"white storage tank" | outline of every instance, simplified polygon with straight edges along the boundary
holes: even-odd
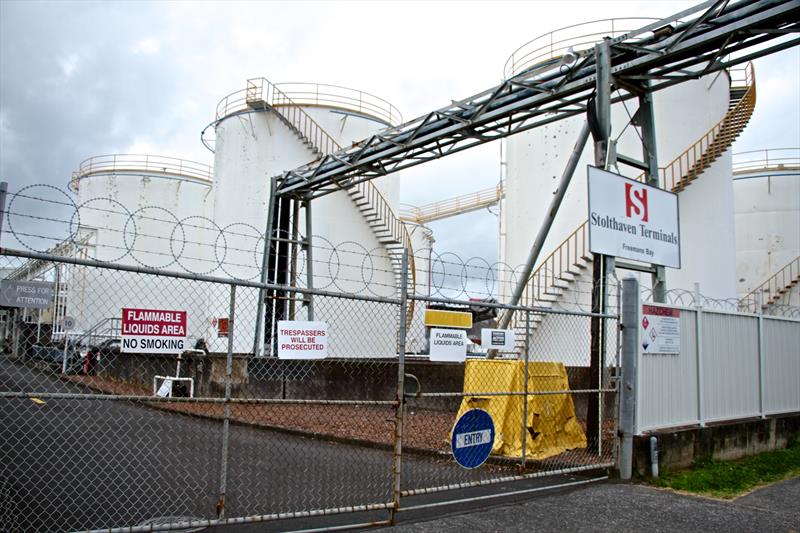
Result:
[[[213,201],[211,165],[164,156],[118,154],[92,157],[82,162],[70,181],[70,187],[77,195],[77,212],[74,223],[88,258],[116,264],[148,267],[181,272],[205,273],[216,269],[213,247],[218,232],[209,217]],[[76,318],[78,332],[114,325],[110,319],[121,316],[120,308],[129,307],[183,310],[188,311],[188,332],[190,340],[204,335],[206,319],[204,286],[186,281],[82,267],[68,267],[66,313]]]
[[[511,268],[524,264],[574,145],[585,117],[578,115],[507,138],[506,194],[501,217],[501,258]],[[733,217],[730,154],[726,151],[679,195],[682,247],[682,269],[667,269],[667,288],[691,289],[699,281],[703,295],[715,298],[731,298],[735,296]],[[722,120],[728,110],[731,85],[729,76],[713,74],[654,93],[654,106],[659,166],[664,167],[701,139]],[[639,19],[616,19],[598,21],[572,26],[546,34],[520,47],[507,62],[505,74],[507,78],[526,69],[550,65],[571,47],[577,51],[590,48],[605,36],[617,36],[644,25],[647,21]],[[595,162],[590,138],[540,256],[540,265],[552,253],[559,254],[559,246],[569,239],[570,256],[567,262],[565,248],[561,267],[558,260],[545,267],[558,277],[576,257],[588,256],[588,233],[580,228],[587,218],[586,166]],[[632,125],[626,126],[639,106],[635,98],[611,106],[612,139],[616,140],[618,153],[642,159],[641,141]],[[577,304],[586,309],[590,301],[591,268],[584,268],[580,279],[566,285],[555,299],[568,306]],[[661,176],[662,187],[671,188],[673,177],[680,177],[685,164],[677,164]],[[619,171],[629,177],[637,177],[641,172],[620,164]],[[643,286],[650,286],[649,276],[641,276]],[[509,282],[503,287],[506,294],[511,291]],[[575,279],[568,272],[565,277]]]
[[[213,218],[226,234],[226,274],[236,278],[258,280],[264,242],[261,236],[266,228],[271,178],[366,138],[383,129],[403,122],[400,113],[389,102],[365,92],[332,85],[305,83],[273,84],[262,78],[250,79],[246,88],[230,94],[219,103],[216,114],[214,151],[215,197]],[[313,200],[311,209],[314,252],[314,287],[338,292],[392,296],[396,295],[400,264],[396,244],[404,241],[413,248],[411,233],[398,219],[399,183],[397,175],[370,181],[355,193],[341,191]],[[355,324],[366,325],[373,334],[394,336],[396,317],[392,321],[384,307],[371,313],[365,304],[348,316],[329,304],[315,306],[315,319],[328,321],[332,332],[346,330],[352,332]],[[242,309],[236,323],[236,336],[252,338],[255,324],[255,304],[254,300],[251,309]],[[366,338],[361,346],[357,342],[330,348],[336,356],[375,356]],[[297,261],[297,285],[305,286],[304,253]],[[305,235],[305,213],[301,211],[298,222],[299,238]],[[297,304],[294,319],[306,320],[305,308]],[[224,307],[216,305],[211,312],[222,315]],[[387,240],[382,227],[393,227]]]
[[[736,239],[737,292],[740,298],[747,297],[749,304],[768,304],[773,297],[776,304],[800,306],[800,209],[800,148],[782,148],[735,153],[733,157]],[[777,294],[785,288],[784,294]],[[758,309],[751,306],[750,310]]]

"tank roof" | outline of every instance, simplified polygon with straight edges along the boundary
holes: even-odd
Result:
[[[302,82],[286,82],[273,84],[264,78],[253,78],[248,81],[247,88],[232,93],[224,97],[218,104],[216,109],[215,122],[228,116],[248,110],[262,108],[265,104],[271,106],[286,106],[321,107],[338,109],[359,114],[376,120],[390,126],[396,126],[403,122],[402,114],[396,107],[386,100],[370,93],[337,85]]]
[[[211,185],[213,178],[213,170],[211,165],[188,160],[165,156],[142,154],[109,154],[90,157],[80,163],[78,170],[73,172],[69,185],[72,190],[77,190],[80,180],[93,175],[126,172],[142,172],[152,175],[157,175],[202,182]]]
[[[658,18],[640,17],[627,17],[596,20],[568,26],[543,34],[524,44],[514,51],[505,63],[503,74],[505,80],[522,72],[538,66],[542,67],[550,65],[555,60],[565,55],[568,50],[580,51],[589,49],[606,37],[617,37],[641,27],[650,22],[658,21]]]

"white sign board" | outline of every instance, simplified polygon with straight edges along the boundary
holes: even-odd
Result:
[[[55,292],[54,283],[44,282],[2,280],[0,283],[0,306],[35,309],[45,309],[52,306]]]
[[[509,350],[513,350],[515,343],[515,335],[513,330],[493,329],[485,328],[481,330],[481,347],[486,349]]]
[[[177,354],[183,352],[186,348],[187,311],[154,309],[122,308],[121,353],[148,353]]]
[[[323,359],[327,356],[328,340],[328,326],[326,322],[310,321],[278,321],[278,358],[283,359],[302,359],[306,360],[317,359]]]
[[[444,362],[462,362],[466,360],[466,349],[468,342],[466,332],[462,330],[433,328],[430,331],[430,360]]]
[[[680,322],[680,310],[671,308],[651,305],[643,305],[640,335],[643,350],[642,354],[679,354],[681,341]]]
[[[589,216],[589,240],[591,252],[676,268],[681,268],[678,203],[678,198],[676,194],[590,166],[588,172]]]

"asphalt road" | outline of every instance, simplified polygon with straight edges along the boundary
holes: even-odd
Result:
[[[8,398],[0,400],[0,532],[60,531],[137,525],[158,517],[215,518],[221,479],[222,423],[152,408],[139,403],[101,400],[45,399],[44,403]],[[231,517],[339,507],[391,501],[391,451],[307,438],[258,428],[230,425],[226,506],[226,516]],[[435,458],[405,455],[403,459],[403,488],[440,485],[509,474],[493,466],[467,471],[456,466],[450,457]],[[80,386],[0,357],[0,391],[85,392]],[[384,512],[370,515],[371,519],[386,518]]]
[[[685,495],[641,485],[616,483],[597,483],[563,491],[540,493],[537,497],[516,503],[477,510],[463,510],[430,519],[402,522],[395,527],[378,530],[384,533],[411,533],[422,532],[461,533],[465,531],[510,533],[517,532],[558,533],[566,531],[580,533],[612,531],[616,533],[637,532],[659,533],[684,532],[723,533],[739,532],[768,533],[800,533],[800,476],[759,490],[733,501],[724,501]]]

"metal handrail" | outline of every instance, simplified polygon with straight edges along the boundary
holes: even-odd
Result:
[[[773,148],[733,153],[733,171],[734,175],[763,170],[796,170],[800,169],[800,148]]]
[[[283,82],[276,85],[298,105],[309,106],[322,106],[332,108],[338,108],[363,114],[379,119],[392,127],[403,123],[403,117],[399,110],[388,101],[373,94],[359,90],[336,85],[302,82]]]
[[[469,193],[437,202],[430,203],[422,206],[410,206],[399,215],[401,219],[421,224],[476,210],[497,203],[502,199],[504,193],[503,184],[499,183],[494,187]]]
[[[311,144],[312,150],[321,157],[341,150],[341,146],[296,102],[279,88],[264,78],[249,79],[244,100],[249,107],[267,104],[285,120],[306,140]],[[410,289],[413,295],[416,282],[416,269],[411,238],[403,222],[398,218],[385,198],[371,181],[364,181],[355,185],[355,189],[361,197],[368,200],[368,204],[382,224],[390,233],[393,240],[408,250],[409,264],[409,277]],[[413,317],[414,304],[410,301],[408,321]]]
[[[733,72],[745,71],[740,78],[751,85],[740,87],[747,90],[736,105],[726,113],[722,120],[716,124],[703,136],[666,166],[658,168],[663,178],[663,188],[676,192],[682,190],[720,156],[723,152],[727,150],[744,129],[752,115],[756,102],[756,86],[754,69],[751,62],[741,69],[732,69]],[[635,178],[643,182],[644,173]]]
[[[248,79],[246,101],[249,107],[259,106],[265,104],[273,108],[299,132],[314,147],[314,151],[320,157],[341,150],[341,146],[301,107],[293,102],[293,100],[265,78]]]
[[[800,281],[800,256],[798,256],[766,280],[744,296],[739,301],[738,306],[741,311],[759,312],[759,307],[763,308],[775,302],[787,292],[792,286]]]
[[[73,172],[69,185],[73,191],[78,191],[79,180],[98,173],[121,172],[144,172],[196,179],[211,183],[213,179],[213,166],[206,164],[172,157],[146,154],[110,154],[90,157],[80,163],[78,170]]]
[[[739,102],[725,114],[722,120],[713,127],[702,137],[665,167],[660,167],[659,172],[664,178],[664,189],[669,184],[671,190],[678,192],[683,189],[721,155],[732,143],[745,127],[754,109],[756,97],[755,84],[755,75],[752,62],[743,67],[731,79],[743,80],[750,85],[743,87],[747,90]],[[522,296],[523,305],[531,305],[536,301],[540,301],[543,296],[556,294],[550,290],[558,287],[558,280],[564,280],[564,271],[577,266],[580,259],[586,260],[590,257],[587,245],[588,219],[574,231],[540,263],[531,275]],[[644,181],[645,177],[644,173],[635,178],[640,181]],[[675,168],[680,172],[679,177],[675,179]],[[671,181],[667,181],[667,172],[671,173]],[[740,87],[731,82],[733,88]]]
[[[374,118],[391,126],[395,126],[403,123],[403,117],[399,110],[386,100],[370,93],[345,87],[327,84],[296,82],[269,84],[277,89],[296,105],[308,106],[320,106],[351,111]],[[251,108],[248,104],[248,93],[249,87],[226,95],[217,105],[215,116],[215,121],[219,121],[228,116]]]
[[[538,65],[549,65],[552,60],[563,56],[570,48],[575,51],[579,51],[591,48],[605,37],[615,38],[641,27],[641,21],[655,22],[660,19],[647,17],[630,17],[626,18],[614,18],[597,20],[568,26],[543,34],[524,44],[514,51],[503,66],[504,80]]]

